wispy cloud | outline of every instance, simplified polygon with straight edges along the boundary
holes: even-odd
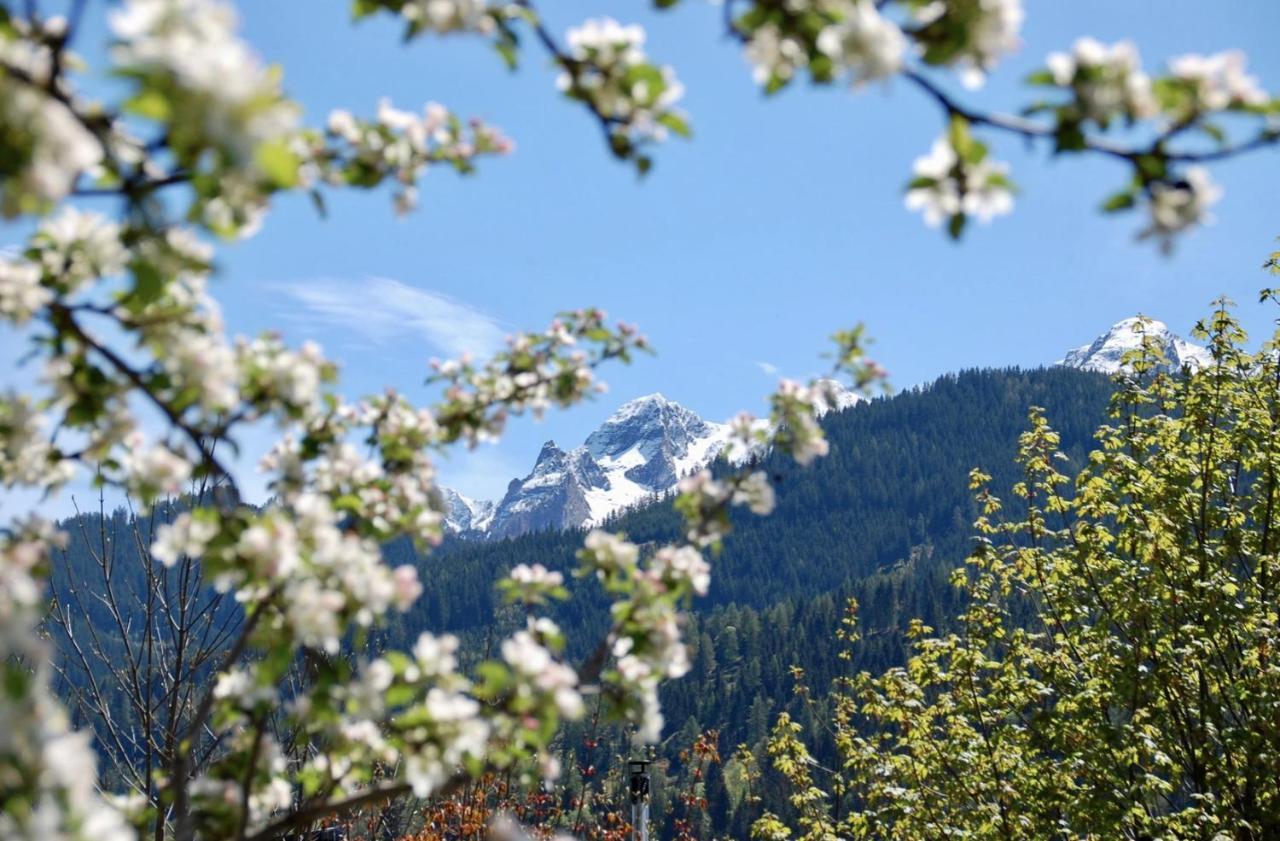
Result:
[[[754,363],[765,375],[772,376],[776,375],[779,371],[778,365],[765,361],[758,361]]]
[[[288,314],[300,320],[341,330],[379,345],[410,336],[417,336],[445,356],[454,357],[469,352],[483,358],[502,348],[506,332],[495,318],[443,294],[418,288],[390,278],[370,277],[358,279],[318,278],[278,284],[276,288],[302,307]]]

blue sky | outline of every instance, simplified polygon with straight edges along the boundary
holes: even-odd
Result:
[[[588,116],[557,97],[544,56],[531,48],[513,75],[482,42],[468,38],[424,39],[403,46],[393,21],[351,24],[345,4],[295,0],[242,3],[246,35],[266,59],[284,65],[286,86],[317,123],[335,106],[370,114],[382,95],[411,110],[432,99],[500,125],[519,145],[511,158],[484,161],[475,178],[435,172],[422,185],[420,210],[397,220],[385,193],[331,197],[329,217],[320,220],[305,200],[282,201],[257,238],[224,250],[215,289],[235,333],[280,327],[291,340],[315,338],[342,363],[347,390],[356,395],[393,385],[425,399],[426,360],[470,346],[483,351],[510,330],[543,326],[557,310],[593,304],[642,327],[660,354],[604,373],[612,392],[586,408],[514,425],[503,444],[445,464],[444,481],[471,495],[499,496],[509,478],[526,473],[543,439],[575,445],[623,400],[657,390],[710,418],[722,419],[740,408],[757,409],[778,376],[816,373],[828,334],[862,320],[876,338],[875,350],[900,388],[964,367],[1051,362],[1123,317],[1142,310],[1183,332],[1224,292],[1240,302],[1246,325],[1261,332],[1271,316],[1252,303],[1267,278],[1258,268],[1280,230],[1277,152],[1269,151],[1213,168],[1227,192],[1214,225],[1187,237],[1172,260],[1133,240],[1139,217],[1101,217],[1095,207],[1128,176],[1115,162],[1081,158],[1056,161],[1009,138],[989,138],[1022,189],[1015,212],[953,244],[902,208],[901,186],[943,125],[938,109],[902,83],[862,91],[797,88],[767,100],[757,91],[739,51],[719,30],[719,8],[688,0],[673,12],[652,14],[645,3],[546,2],[555,30],[600,13],[646,24],[651,55],[678,68],[696,137],[661,148],[648,180],[609,159]],[[1079,36],[1136,39],[1149,69],[1182,52],[1242,48],[1267,89],[1280,90],[1279,5],[1272,0],[1075,0],[1028,0],[1024,47],[970,103],[1013,107],[1028,99],[1017,80]]]

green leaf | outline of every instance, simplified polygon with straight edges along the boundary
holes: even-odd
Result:
[[[1136,203],[1136,198],[1132,191],[1128,190],[1123,190],[1109,196],[1101,206],[1101,210],[1106,213],[1113,213],[1133,208]]]
[[[1159,181],[1165,179],[1168,172],[1166,158],[1160,154],[1145,154],[1137,157],[1135,163],[1144,181]]]
[[[809,69],[811,76],[815,82],[824,84],[832,82],[836,76],[837,68],[835,62],[828,56],[824,54],[819,54],[812,59],[809,64]]]
[[[949,220],[947,229],[949,235],[952,240],[960,240],[967,223],[967,216],[962,213],[952,215]]]
[[[1037,86],[1057,86],[1056,80],[1051,72],[1047,70],[1039,70],[1028,75],[1025,80],[1026,84]]]
[[[518,65],[518,52],[515,42],[503,39],[495,43],[495,49],[503,60],[506,67],[510,70],[515,70]]]
[[[165,285],[164,278],[154,265],[148,262],[139,261],[133,265],[134,285],[131,297],[130,308],[137,306],[138,310],[155,301],[160,297]]]
[[[969,121],[960,115],[953,115],[948,128],[948,141],[959,158],[968,160],[968,151],[972,141]]]
[[[665,126],[678,135],[686,138],[691,137],[692,133],[689,125],[685,119],[679,115],[673,112],[666,112],[657,119],[659,123]]]
[[[968,146],[961,156],[968,164],[977,164],[983,161],[987,156],[988,152],[988,148],[986,144],[976,140],[970,139]]]
[[[160,122],[165,122],[169,120],[172,114],[172,106],[167,96],[159,91],[151,88],[144,88],[126,102],[124,108],[125,112],[143,118]]]
[[[1219,145],[1225,145],[1227,142],[1227,137],[1225,132],[1221,127],[1216,124],[1206,121],[1198,124],[1197,128],[1212,139]]]
[[[266,143],[258,147],[255,154],[255,161],[272,184],[279,188],[286,189],[295,186],[298,182],[299,157],[283,142],[278,141]]]

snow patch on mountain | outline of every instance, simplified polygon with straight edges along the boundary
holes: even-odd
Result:
[[[818,396],[815,402],[816,414],[820,417],[832,411],[841,412],[866,400],[863,396],[846,388],[842,383],[834,379],[827,378],[816,381]],[[833,398],[829,401],[825,395],[829,395]]]
[[[474,531],[483,531],[487,529],[492,519],[495,507],[494,502],[487,500],[475,500],[449,488],[441,488],[446,510],[445,527],[456,533],[464,533]]]

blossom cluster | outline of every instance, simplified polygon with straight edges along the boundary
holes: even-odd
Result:
[[[1268,104],[1272,98],[1259,84],[1257,78],[1246,73],[1246,57],[1242,52],[1233,50],[1206,56],[1191,53],[1170,60],[1170,69],[1175,88],[1186,95],[1184,100],[1166,86],[1165,95],[1173,99],[1173,107],[1192,114],[1237,109],[1259,108]]]
[[[444,443],[462,440],[472,446],[501,435],[510,415],[528,413],[540,418],[551,405],[566,407],[604,390],[604,385],[596,380],[593,369],[607,360],[630,361],[635,353],[650,350],[647,339],[632,326],[621,322],[614,328],[608,327],[606,313],[598,309],[585,309],[563,313],[542,333],[519,334],[508,338],[506,348],[482,366],[468,357],[443,362],[433,361],[431,382],[444,386],[444,401],[436,407],[435,416]]]
[[[1022,0],[978,0],[962,3],[945,0],[903,0],[901,15],[888,14],[887,4],[866,0],[799,0],[783,4],[755,4],[733,23],[745,43],[745,53],[756,81],[772,92],[789,83],[799,70],[807,67],[815,80],[824,83],[848,75],[855,87],[894,76],[905,68],[907,59],[915,54],[927,64],[954,67],[968,86],[977,86],[1002,57],[1016,49],[1023,17]]]
[[[795,75],[809,64],[809,51],[801,36],[784,31],[776,23],[770,22],[759,26],[749,35],[744,48],[745,58],[751,66],[753,78],[756,83],[767,87],[780,87],[790,82]]]
[[[66,839],[70,841],[132,841],[134,834],[118,810],[97,791],[96,758],[87,733],[74,732],[51,690],[48,652],[31,631],[45,610],[43,580],[47,576],[50,550],[65,539],[50,523],[34,518],[19,522],[0,539],[0,672],[5,686],[0,701],[0,776],[5,782],[5,808],[0,810],[0,837],[19,839]],[[9,803],[22,803],[20,809],[8,809]]]
[[[1200,152],[1172,150],[1166,141],[1193,131],[1204,132],[1224,149],[1229,147],[1227,128],[1210,121],[1219,112],[1247,113],[1266,119],[1252,142],[1239,145],[1243,149],[1275,142],[1274,121],[1280,105],[1246,69],[1245,55],[1237,51],[1175,57],[1166,76],[1151,77],[1143,70],[1136,46],[1126,40],[1108,45],[1089,37],[1078,39],[1070,50],[1050,53],[1044,69],[1030,75],[1029,82],[1067,92],[1069,99],[1033,101],[1019,117],[970,113],[927,73],[926,67],[952,68],[967,87],[977,87],[1001,59],[1018,48],[1024,16],[1023,0],[791,0],[786,3],[747,2],[729,21],[730,32],[741,40],[755,80],[771,93],[787,85],[803,69],[821,85],[847,78],[855,88],[902,75],[936,99],[952,119],[980,123],[1029,138],[1044,138],[1059,152],[1096,149],[1130,160],[1136,169],[1133,187],[1109,199],[1103,208],[1109,211],[1144,205],[1153,218],[1139,238],[1153,237],[1167,251],[1175,238],[1206,219],[1204,209],[1218,197],[1201,176],[1172,171],[1177,158],[1196,159]],[[1004,165],[987,159],[984,144],[952,136],[936,142],[930,154],[918,159],[907,193],[907,208],[922,211],[925,222],[958,238],[972,217],[984,222],[1012,211],[1014,192]],[[1150,120],[1155,138],[1126,147],[1091,136],[1090,131],[1106,131],[1119,121],[1129,127]],[[1053,116],[1046,124],[1023,118],[1043,114]]]
[[[1139,234],[1139,238],[1155,238],[1161,249],[1167,253],[1172,250],[1178,236],[1191,228],[1209,223],[1212,219],[1208,209],[1223,196],[1223,189],[1213,181],[1205,168],[1198,166],[1187,167],[1182,178],[1168,183],[1160,182],[1150,185],[1147,203],[1149,211],[1149,224]]]
[[[890,77],[901,70],[908,47],[907,38],[898,25],[882,16],[873,2],[854,2],[848,6],[840,20],[825,27],[819,34],[816,41],[817,48],[838,66],[852,75],[855,86]]]
[[[514,150],[514,143],[497,129],[478,120],[465,124],[439,103],[427,103],[421,115],[395,108],[384,98],[379,104],[375,120],[361,120],[345,110],[335,110],[328,117],[326,136],[315,134],[301,141],[304,161],[303,176],[305,182],[318,179],[330,184],[372,187],[388,179],[398,185],[394,204],[399,213],[407,213],[416,206],[418,198],[416,183],[427,168],[435,163],[444,163],[464,173],[473,171],[473,160],[480,155],[504,155]]]
[[[197,195],[192,213],[208,228],[224,236],[249,236],[259,228],[271,191],[293,185],[297,171],[288,154],[289,141],[298,128],[300,108],[282,94],[280,73],[266,66],[238,35],[238,20],[232,5],[216,0],[129,0],[109,17],[117,42],[111,54],[122,75],[134,81],[127,109],[167,130],[168,147],[183,171],[209,177],[192,179]]]
[[[1047,59],[1049,79],[1054,85],[1071,90],[1075,96],[1074,112],[1063,117],[1080,121],[1088,120],[1105,129],[1117,117],[1130,121],[1154,117],[1159,110],[1150,79],[1142,70],[1141,62],[1136,46],[1127,40],[1108,45],[1091,38],[1083,38],[1076,41],[1070,53],[1060,52],[1051,53]]]
[[[14,393],[0,394],[0,485],[11,487],[22,485],[33,486],[58,487],[70,479],[74,472],[74,464],[62,458],[60,451],[48,440],[48,418],[36,408],[29,396]]]
[[[8,218],[23,213],[43,211],[69,194],[82,174],[97,166],[103,159],[102,148],[90,127],[76,115],[74,94],[62,80],[53,78],[53,49],[50,42],[63,34],[52,19],[39,28],[25,19],[6,20],[7,27],[0,29],[0,135],[5,138],[5,162],[0,168],[0,216]],[[48,95],[52,85],[58,96]]]
[[[427,32],[443,35],[459,33],[489,34],[494,32],[498,21],[509,16],[509,10],[504,7],[492,7],[484,0],[369,0],[354,5],[357,18],[367,16],[378,10],[384,10],[397,16],[406,24],[406,37],[412,38]]]
[[[560,58],[561,71],[556,84],[568,97],[585,103],[606,126],[614,154],[626,158],[633,157],[637,146],[647,142],[664,140],[670,130],[685,136],[689,131],[685,118],[675,106],[685,91],[671,66],[652,64],[644,50],[645,32],[639,25],[623,25],[610,18],[589,19],[567,34],[568,53]]]
[[[914,176],[907,189],[905,202],[908,209],[922,211],[926,224],[935,228],[947,220],[952,237],[958,237],[967,219],[975,215],[984,224],[997,216],[1009,213],[1013,206],[1013,187],[1007,176],[1008,165],[989,159],[984,145],[967,137],[967,129],[959,134],[955,131],[935,141],[929,154],[917,158],[913,166]]]
[[[506,578],[499,582],[499,587],[508,602],[518,602],[527,606],[542,605],[553,599],[567,598],[568,594],[564,587],[564,575],[557,571],[550,570],[541,564],[526,565],[522,564],[512,569]]]
[[[962,83],[971,88],[980,86],[999,60],[1020,46],[1020,31],[1025,15],[1021,0],[975,0],[971,2],[957,2],[953,0],[908,0],[916,29],[913,36],[921,46],[926,63],[954,66],[959,70]]]
[[[636,726],[637,740],[649,743],[658,741],[663,725],[657,687],[662,679],[682,677],[689,669],[688,655],[680,630],[682,619],[677,607],[679,601],[690,596],[703,573],[700,552],[684,546],[699,559],[672,563],[676,547],[665,547],[665,560],[641,567],[639,547],[621,537],[595,529],[587,535],[579,555],[583,571],[600,578],[607,591],[622,597],[613,606],[614,625],[610,635],[610,652],[616,666],[605,675],[615,713]]]

